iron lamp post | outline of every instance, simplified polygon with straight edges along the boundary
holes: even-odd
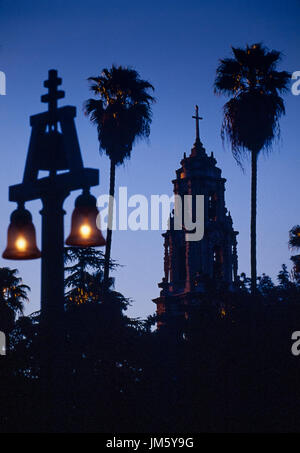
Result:
[[[48,103],[48,111],[32,116],[30,122],[32,129],[22,184],[14,185],[9,187],[9,200],[18,203],[18,208],[12,214],[8,234],[8,243],[2,257],[9,259],[27,259],[42,258],[41,271],[41,333],[44,339],[44,344],[49,351],[47,359],[49,363],[53,363],[50,356],[57,353],[60,339],[59,324],[63,318],[64,308],[64,215],[63,204],[65,200],[72,191],[83,190],[83,194],[77,198],[72,225],[72,232],[68,239],[67,244],[75,246],[101,246],[106,244],[101,232],[96,226],[97,213],[96,200],[89,192],[90,188],[99,184],[99,170],[90,168],[84,168],[75,126],[76,107],[70,106],[57,108],[57,101],[64,97],[64,92],[56,88],[62,83],[62,79],[57,77],[57,70],[50,70],[48,79],[43,83],[49,92],[41,97],[42,102]],[[37,248],[35,240],[35,232],[30,213],[24,207],[25,202],[41,198],[42,204],[42,252]],[[39,170],[46,170],[50,172],[47,177],[38,178]]]

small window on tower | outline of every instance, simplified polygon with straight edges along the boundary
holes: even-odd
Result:
[[[215,246],[213,252],[213,277],[216,279],[221,278],[223,275],[223,252],[222,247],[218,246]]]
[[[208,217],[210,221],[216,221],[217,219],[217,195],[216,193],[212,193],[209,195],[208,202]]]
[[[186,252],[185,245],[184,245],[180,247],[179,252],[179,280],[185,280],[186,278]]]

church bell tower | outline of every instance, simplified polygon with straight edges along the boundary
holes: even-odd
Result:
[[[173,181],[173,192],[183,200],[184,195],[204,195],[204,237],[198,241],[187,241],[184,229],[180,230],[174,229],[174,218],[176,214],[176,203],[175,210],[170,217],[170,228],[163,234],[164,240],[164,275],[162,282],[158,285],[161,289],[160,296],[152,301],[157,305],[158,323],[158,329],[181,319],[188,319],[189,305],[200,304],[205,290],[205,280],[209,279],[214,283],[220,282],[232,290],[237,277],[238,262],[237,257],[237,238],[238,232],[234,231],[231,217],[225,206],[225,200],[224,196],[226,179],[222,178],[221,169],[216,166],[217,161],[212,153],[208,156],[199,136],[199,122],[202,118],[198,115],[198,105],[194,117],[196,124],[196,139],[189,157],[185,152],[180,167],[176,172],[176,177]]]

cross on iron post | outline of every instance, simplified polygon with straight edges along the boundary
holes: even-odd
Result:
[[[204,118],[200,117],[199,118],[199,113],[198,115],[199,109],[197,104],[195,107],[195,114],[192,118],[196,120],[196,140],[200,140],[199,129],[199,120],[201,120]]]
[[[57,76],[57,70],[51,69],[48,73],[48,79],[44,83],[44,87],[48,88],[48,93],[41,96],[41,101],[44,103],[48,103],[48,110],[53,120],[54,119],[54,115],[57,109],[57,103],[58,99],[64,98],[65,92],[61,90],[57,90],[57,87],[62,84],[62,79]]]

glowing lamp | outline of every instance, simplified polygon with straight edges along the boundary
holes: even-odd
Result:
[[[37,246],[35,228],[32,222],[32,217],[29,211],[24,208],[24,205],[19,205],[17,209],[11,214],[10,223],[7,236],[7,246],[2,256],[6,259],[19,260],[26,260],[39,258],[41,257],[41,253]]]
[[[104,246],[106,242],[102,234],[101,230],[97,228],[97,217],[99,213],[96,204],[96,198],[89,193],[89,190],[85,189],[81,195],[75,200],[75,208],[72,215],[71,226],[71,232],[65,243],[70,246],[87,247],[95,247]]]

